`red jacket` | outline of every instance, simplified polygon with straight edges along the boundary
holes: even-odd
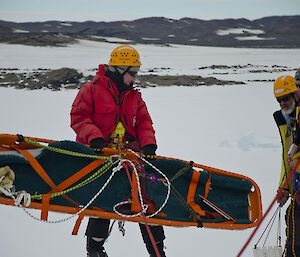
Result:
[[[152,144],[156,145],[155,133],[153,128],[151,119],[144,101],[141,96],[141,93],[136,90],[131,88],[123,92],[120,96],[117,87],[111,79],[105,76],[105,71],[106,65],[99,65],[99,70],[96,74],[93,81],[86,83],[79,91],[73,103],[71,113],[71,127],[77,133],[76,141],[85,144],[90,144],[90,141],[96,138],[104,138],[106,144],[115,129],[119,121],[121,121],[127,132],[127,139],[131,141],[138,141],[141,148],[148,144]]]

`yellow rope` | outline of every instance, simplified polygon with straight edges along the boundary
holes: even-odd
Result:
[[[57,197],[73,191],[82,187],[92,182],[101,176],[113,166],[112,162],[108,162],[103,166],[96,172],[88,178],[82,182],[68,189],[64,190],[60,192],[57,192],[50,194],[51,199],[52,198]],[[31,199],[42,200],[43,196],[43,194],[38,194],[31,196]]]
[[[60,192],[57,192],[50,194],[51,199],[52,198],[57,197],[65,194],[80,188],[90,183],[95,180],[101,176],[113,166],[112,158],[103,156],[87,154],[75,152],[68,150],[58,148],[45,145],[41,144],[38,142],[24,137],[24,141],[29,144],[46,149],[50,151],[73,156],[80,157],[96,159],[101,159],[110,161],[104,165],[96,172],[88,178],[82,182],[68,189],[64,190]],[[36,194],[32,196],[31,195],[31,199],[42,200],[43,196],[43,194]]]
[[[63,154],[79,157],[83,157],[87,158],[98,159],[111,160],[112,158],[110,157],[95,155],[81,153],[75,152],[68,150],[58,148],[44,145],[39,143],[40,142],[34,141],[24,137],[24,141],[29,144],[31,144],[38,147],[44,148],[51,151],[57,152]]]

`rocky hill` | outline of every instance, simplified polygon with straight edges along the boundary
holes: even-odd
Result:
[[[150,17],[131,21],[97,22],[91,21],[81,22],[59,21],[33,22],[20,23],[4,21],[0,21],[0,42],[19,44],[46,46],[64,46],[70,43],[74,43],[79,39],[87,39],[91,40],[128,43],[132,44],[137,43],[166,44],[180,44],[206,46],[235,47],[253,47],[276,48],[300,48],[300,15],[295,16],[273,16],[254,20],[242,19],[203,20],[190,18],[183,18],[178,20],[161,17]]]
[[[161,86],[165,87],[172,86],[188,86],[192,87],[203,86],[210,86],[245,85],[251,82],[267,83],[274,82],[274,78],[265,80],[267,79],[258,78],[254,80],[250,75],[248,79],[238,80],[224,80],[218,79],[213,76],[222,74],[223,75],[234,75],[238,73],[242,74],[249,73],[249,75],[252,73],[269,73],[288,72],[294,74],[297,69],[285,66],[277,65],[260,65],[248,64],[246,65],[215,65],[198,67],[198,69],[210,73],[211,76],[207,77],[188,75],[157,75],[156,72],[159,68],[148,69],[140,73],[135,82],[135,86],[144,88],[149,87],[157,87]],[[17,89],[23,89],[25,88],[30,90],[43,89],[57,90],[66,89],[77,89],[82,87],[87,82],[93,80],[94,75],[84,75],[75,69],[67,67],[53,70],[44,68],[33,69],[3,68],[0,67],[0,87],[13,87]],[[92,70],[95,74],[98,69],[96,68]]]
[[[8,68],[0,68],[0,87],[13,87],[19,89],[25,88],[31,90],[46,88],[53,90],[81,88],[85,83],[92,80],[94,76],[84,76],[76,70],[71,68],[63,68],[55,70],[44,69],[40,68],[35,70],[23,72],[15,68],[6,69]],[[140,87],[173,86],[206,86],[217,85],[221,86],[228,85],[242,85],[246,83],[239,81],[226,81],[217,79],[213,77],[191,76],[184,75],[172,76],[161,76],[150,74],[148,75],[142,75],[138,76],[138,79],[135,84]]]

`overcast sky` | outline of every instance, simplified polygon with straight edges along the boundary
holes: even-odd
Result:
[[[0,20],[15,21],[41,21],[50,20],[73,21],[83,21],[88,20],[101,21],[134,20],[140,18],[156,16],[162,16],[168,18],[179,19],[184,17],[188,17],[208,20],[211,19],[236,18],[246,18],[251,20],[263,17],[275,15],[300,15],[300,0],[202,0],[108,0],[0,0]]]

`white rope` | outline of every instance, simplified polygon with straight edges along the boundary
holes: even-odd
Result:
[[[126,215],[119,212],[116,208],[122,205],[130,203],[128,201],[124,201],[117,204],[112,209],[119,215],[126,218],[130,218],[140,216],[147,211],[148,205],[144,203],[143,199],[140,185],[139,176],[135,166],[133,162],[127,159],[120,159],[121,156],[115,155],[111,157],[117,157],[118,159],[112,164],[114,165],[119,162],[117,166],[112,169],[112,173],[103,186],[99,190],[93,198],[81,209],[76,213],[63,219],[55,220],[42,220],[29,212],[21,203],[23,202],[26,207],[30,205],[30,194],[25,191],[14,192],[9,188],[0,187],[0,191],[6,195],[10,197],[15,201],[15,205],[23,209],[26,214],[33,219],[38,221],[50,224],[55,224],[65,222],[71,219],[80,214],[89,207],[104,190],[112,179],[116,172],[120,171],[123,167],[123,163],[127,162],[133,167],[133,171],[137,179],[138,187],[138,192],[142,208],[142,212],[136,214],[130,215]],[[156,215],[161,212],[166,205],[170,196],[171,188],[171,184],[167,176],[160,170],[145,159],[133,151],[129,150],[159,173],[164,178],[166,182],[161,182],[167,186],[167,192],[166,197],[160,208],[152,214],[145,216],[148,218],[152,217]],[[4,176],[0,178],[0,183],[4,178]]]
[[[137,179],[138,187],[138,192],[140,200],[140,203],[142,207],[142,212],[140,212],[136,214],[130,215],[126,215],[119,212],[116,208],[119,206],[129,203],[129,201],[124,201],[115,205],[114,204],[113,210],[119,215],[123,217],[128,218],[140,216],[147,211],[148,207],[148,205],[144,204],[142,195],[140,186],[139,177],[135,166],[130,160],[124,159],[125,160],[121,160],[122,164],[125,162],[129,162],[129,164],[133,167],[133,171]]]
[[[148,216],[145,216],[149,218],[154,216],[160,212],[164,208],[167,203],[167,202],[169,199],[171,191],[171,184],[167,176],[160,170],[151,163],[141,156],[139,155],[135,152],[129,149],[129,151],[136,155],[138,157],[146,163],[155,170],[162,176],[163,176],[166,182],[162,182],[163,184],[167,186],[167,194],[165,200],[159,209],[154,213]]]
[[[21,202],[18,202],[20,203],[16,202],[17,199],[13,193],[11,192],[10,191],[8,196],[12,197],[15,201],[15,203],[18,207],[22,208],[25,213],[30,217],[35,220],[46,223],[51,224],[55,224],[65,222],[73,218],[81,213],[89,207],[104,190],[108,184],[109,184],[116,172],[120,171],[122,168],[122,163],[118,160],[114,162],[113,165],[119,162],[118,166],[117,166],[112,169],[112,173],[106,182],[102,187],[90,201],[80,210],[76,213],[63,219],[48,221],[50,220],[42,220],[38,217],[35,216],[28,211],[25,207],[21,205]],[[18,203],[19,204],[17,205],[16,203]],[[0,189],[1,191],[1,186]]]
[[[0,191],[7,196],[11,197],[12,195],[11,191],[10,190],[10,189],[2,187],[1,185],[0,187]]]
[[[11,192],[10,192],[9,188],[1,186],[0,187],[0,191],[7,196],[11,196]],[[1,178],[0,176],[0,184],[2,181],[5,177],[6,176],[2,176]]]
[[[22,201],[27,208],[30,205],[31,201],[31,199],[30,194],[23,190],[21,191],[15,192],[14,186],[12,185],[7,185],[5,186],[0,186],[0,192],[1,192],[7,196],[12,198],[13,199],[16,206],[19,206]],[[2,176],[0,179],[0,184],[5,177],[6,176]]]
[[[117,211],[116,207],[129,203],[129,201],[125,201],[117,204],[113,207],[113,210],[119,215],[126,218],[130,218],[140,216],[147,211],[148,207],[149,206],[143,203],[143,202],[141,190],[139,180],[138,174],[134,164],[129,160],[123,160],[123,162],[128,161],[132,167],[134,171],[137,178],[138,186],[138,190],[140,198],[140,203],[142,207],[142,212],[132,215],[126,215],[121,213]],[[167,182],[163,182],[167,187],[168,188],[166,197],[163,203],[159,209],[155,212],[153,214],[147,215],[144,217],[149,218],[153,217],[156,215],[161,212],[161,211],[166,205],[170,196],[171,188],[171,184],[167,176],[161,171],[156,167],[135,152],[129,149],[129,151],[136,155],[137,157],[141,159],[150,166],[154,169],[162,176],[163,176],[166,181]]]

